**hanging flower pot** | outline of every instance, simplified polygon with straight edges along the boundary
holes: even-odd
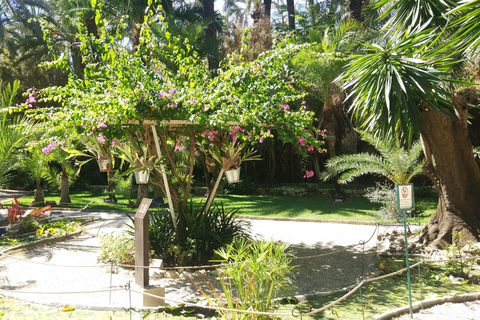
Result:
[[[112,167],[112,159],[110,158],[98,158],[97,160],[100,171],[101,172],[107,172],[111,171]]]
[[[134,171],[135,179],[137,184],[148,184],[149,178],[149,171],[147,170],[136,170]]]
[[[225,171],[225,173],[227,180],[228,183],[235,183],[239,182],[240,174],[240,167],[239,167],[236,169]]]

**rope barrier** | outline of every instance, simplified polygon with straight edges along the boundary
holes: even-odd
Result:
[[[82,291],[61,292],[42,292],[28,291],[8,290],[0,289],[0,292],[6,293],[10,293],[31,294],[79,294],[83,294],[100,293],[118,291],[123,291],[126,289],[122,288],[119,288],[115,289],[104,289],[100,290]]]

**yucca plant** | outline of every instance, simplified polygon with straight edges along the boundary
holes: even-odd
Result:
[[[202,293],[212,305],[223,308],[265,312],[271,312],[275,307],[276,298],[281,297],[292,283],[291,277],[293,268],[290,264],[294,254],[289,250],[289,245],[284,243],[276,243],[271,240],[267,241],[263,240],[250,242],[244,239],[236,239],[232,244],[215,251],[221,257],[217,262],[225,264],[219,271],[223,291],[221,296],[211,285],[211,296],[201,289]],[[218,310],[222,319],[266,319],[269,317]]]
[[[419,159],[422,153],[422,144],[418,141],[414,143],[410,148],[404,148],[397,141],[392,138],[380,138],[365,132],[362,136],[362,139],[375,147],[379,154],[365,153],[351,154],[338,156],[328,160],[326,164],[327,170],[321,174],[322,179],[329,180],[337,176],[339,182],[344,184],[352,181],[354,178],[369,174],[372,174],[386,178],[394,184],[400,184],[407,183],[414,177],[423,173],[422,169],[424,161]]]

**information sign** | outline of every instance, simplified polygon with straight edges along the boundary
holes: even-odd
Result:
[[[396,184],[396,193],[397,207],[398,211],[411,211],[415,209],[414,200],[413,184],[409,183],[410,184]]]

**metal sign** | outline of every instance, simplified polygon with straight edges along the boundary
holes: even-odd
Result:
[[[414,200],[414,196],[413,185],[414,184],[411,183],[407,184],[397,184],[395,185],[396,193],[397,207],[398,211],[411,211],[415,209]]]

